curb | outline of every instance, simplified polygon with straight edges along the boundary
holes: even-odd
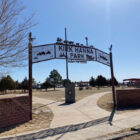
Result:
[[[140,133],[137,131],[129,131],[131,132],[126,132],[119,134],[117,134],[113,136],[108,136],[100,138],[94,138],[90,140],[120,140],[118,139],[122,138],[134,135]]]

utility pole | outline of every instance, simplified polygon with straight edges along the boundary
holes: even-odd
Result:
[[[112,86],[112,92],[113,96],[114,108],[116,107],[116,102],[115,89],[114,76],[113,64],[112,53],[112,44],[109,49],[110,51],[110,66],[111,72]]]
[[[68,44],[67,37],[67,29],[65,27],[65,42],[66,54],[66,75],[67,81],[69,79],[68,70],[68,57],[67,50],[68,52],[68,48],[67,44],[68,46],[67,42]]]
[[[86,43],[87,48],[88,46],[88,37],[85,37]]]
[[[30,110],[30,120],[32,120],[32,43],[33,37],[32,39],[32,34],[30,31],[29,35],[29,39],[28,48],[29,52],[28,50],[29,56],[28,60],[29,58],[29,96]]]

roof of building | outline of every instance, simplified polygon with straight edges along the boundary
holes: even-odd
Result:
[[[129,79],[125,79],[122,81],[140,81],[140,78],[131,78]]]

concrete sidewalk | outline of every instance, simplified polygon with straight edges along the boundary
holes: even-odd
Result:
[[[34,96],[33,101],[38,103],[47,104],[52,110],[54,114],[54,118],[52,122],[50,127],[53,128],[59,127],[67,125],[77,124],[94,120],[105,117],[110,117],[111,113],[102,109],[97,106],[97,100],[102,96],[110,92],[102,92],[104,93],[100,93],[92,95],[83,99],[76,103],[70,105],[66,105],[61,102],[56,102],[44,99],[42,99],[35,97]],[[89,127],[84,129],[66,133],[59,135],[58,135],[51,137],[45,138],[48,140],[58,140],[56,139],[65,140],[85,140],[92,137],[93,138],[110,133],[118,131],[138,125],[140,125],[140,110],[134,110],[136,111],[127,112],[120,114],[115,114],[111,125],[109,122],[108,122],[94,126]]]
[[[40,103],[49,106],[52,110],[54,114],[54,118],[51,124],[50,129],[45,129],[21,134],[17,134],[10,137],[4,138],[0,138],[0,140],[16,140],[18,139],[23,140],[27,139],[29,140],[33,139],[56,140],[87,140],[88,138],[92,138],[92,139],[97,137],[122,130],[126,128],[130,128],[140,124],[140,110],[138,110],[128,111],[121,114],[114,114],[110,112],[104,110],[98,107],[97,104],[98,99],[105,94],[110,93],[108,92],[102,92],[104,93],[100,93],[92,95],[81,100],[75,103],[70,105],[66,105],[61,102],[58,102],[40,98],[36,97],[33,97],[33,102],[36,103]],[[110,124],[108,120],[112,120],[112,119],[113,116],[113,120]]]

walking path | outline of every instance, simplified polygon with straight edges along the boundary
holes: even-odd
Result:
[[[102,135],[106,135],[106,134],[118,131],[138,125],[140,125],[140,110],[131,111],[120,114],[115,114],[112,123],[108,123],[110,122],[107,120],[112,120],[113,115],[113,111],[111,115],[111,113],[102,109],[97,106],[97,100],[102,96],[110,92],[102,92],[104,93],[100,93],[92,95],[81,100],[75,103],[70,105],[66,105],[61,102],[57,102],[49,100],[36,97],[33,97],[33,102],[38,103],[40,103],[49,106],[52,110],[54,114],[54,118],[53,119],[50,128],[52,129],[47,129],[39,132],[35,131],[31,134],[27,134],[27,132],[24,136],[20,136],[17,138],[22,139],[31,139],[58,140],[85,140],[89,138],[93,138],[98,137]]]
[[[102,92],[104,93],[96,94],[95,94],[91,96],[85,98],[76,103],[68,105],[64,104],[62,103],[64,102],[56,102],[44,99],[36,98],[38,97],[33,97],[33,101],[39,103],[44,104],[48,103],[48,105],[52,110],[54,114],[54,118],[53,119],[50,127],[53,128],[64,126],[66,125],[77,124],[90,121],[93,120],[105,117],[110,116],[110,112],[104,110],[98,107],[96,103],[98,99],[99,98],[103,95],[108,93],[110,92]]]
[[[108,117],[111,119],[112,119],[111,113],[102,109],[97,106],[97,100],[102,96],[105,94],[110,93],[108,92],[105,92],[101,93],[95,94],[85,98],[74,104],[68,105],[63,105],[62,103],[58,102],[50,101],[51,104],[49,106],[52,110],[54,114],[54,118],[52,122],[50,127],[52,128],[59,127],[67,125],[77,124],[94,120],[101,118]],[[64,140],[85,140],[88,138],[92,137],[96,137],[110,133],[122,130],[126,128],[135,127],[133,126],[140,125],[140,110],[134,110],[136,111],[127,112],[120,114],[115,114],[113,120],[111,124],[108,123],[110,122],[105,122],[100,124],[76,131],[70,132],[71,133],[66,133],[54,136],[55,137],[48,137],[47,140],[59,140],[57,139]],[[46,100],[44,99],[39,99],[35,97],[34,100],[36,102],[46,103]]]

